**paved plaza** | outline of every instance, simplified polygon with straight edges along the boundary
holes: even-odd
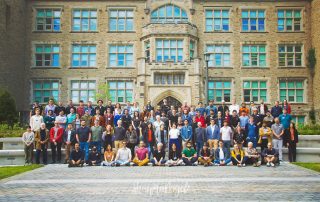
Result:
[[[254,201],[258,200],[267,201],[320,201],[320,176],[318,173],[294,166],[285,162],[281,167],[274,168],[260,167],[261,168],[248,167],[244,168],[232,167],[204,167],[200,166],[194,167],[97,167],[69,168],[65,165],[49,165],[39,169],[0,181],[0,201],[222,201]]]

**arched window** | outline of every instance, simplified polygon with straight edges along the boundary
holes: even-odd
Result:
[[[170,4],[168,4],[158,8],[152,12],[151,17],[151,21],[154,22],[187,22],[188,20],[187,14],[186,11],[177,6]]]

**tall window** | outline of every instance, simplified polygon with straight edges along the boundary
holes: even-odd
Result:
[[[35,45],[35,66],[38,67],[59,67],[60,65],[59,58],[59,54],[60,50],[59,45],[43,44],[37,44],[39,45]]]
[[[74,80],[72,81],[71,82],[71,99],[76,103],[77,103],[81,100],[85,101],[95,101],[96,85],[96,81],[92,80]]]
[[[109,88],[109,92],[112,102],[117,102],[121,103],[128,102],[132,102],[133,100],[133,82],[131,81],[109,81],[108,84]]]
[[[284,9],[286,10],[280,9],[282,10],[278,10],[278,31],[301,31],[302,26],[301,11],[302,10],[298,10]]]
[[[112,67],[132,67],[133,65],[133,46],[131,45],[110,45],[109,48],[109,66]]]
[[[208,66],[211,67],[229,67],[230,65],[230,45],[207,45],[206,48],[206,53],[210,54],[209,59]]]
[[[300,45],[279,45],[278,48],[279,66],[284,67],[297,67],[302,66],[302,46]]]
[[[173,39],[169,40],[157,39],[156,42],[156,51],[157,61],[160,62],[164,62],[170,60],[174,61],[175,62],[179,62],[183,60],[183,40],[175,40]]]
[[[85,9],[74,9],[73,12],[73,19],[72,30],[81,32],[82,31],[84,32],[97,31],[97,10]]]
[[[59,9],[37,9],[36,13],[36,30],[39,31],[54,31],[52,32],[60,31],[61,25],[60,19],[61,15],[61,10]]]
[[[206,30],[207,32],[218,31],[229,31],[229,10],[227,9],[215,9],[211,10],[206,10],[205,14],[206,20]]]
[[[190,60],[194,59],[195,47],[195,42],[192,40],[190,40],[189,49]]]
[[[165,5],[157,9],[151,13],[151,21],[154,22],[187,22],[188,20],[187,14],[186,11],[177,6],[171,5],[173,4],[167,4],[169,5]]]
[[[133,10],[110,10],[109,23],[109,30],[112,31],[133,31]]]
[[[253,32],[265,31],[265,10],[242,10],[242,31]]]
[[[185,81],[185,74],[183,73],[169,73],[171,74],[165,73],[158,73],[154,75],[154,84],[160,85],[183,85]]]
[[[266,67],[266,45],[243,45],[242,50],[242,65],[245,67]]]
[[[59,81],[57,80],[35,80],[32,82],[33,86],[33,100],[39,101],[41,103],[46,103],[52,98],[57,101],[58,101],[59,97]]]
[[[243,91],[244,101],[247,102],[253,101],[256,102],[260,101],[262,99],[265,101],[267,101],[267,82],[265,81],[244,81],[243,84]]]
[[[230,102],[231,98],[231,81],[209,81],[208,84],[208,99],[211,100],[215,100],[216,102],[220,102],[223,100],[226,102]]]
[[[72,67],[96,67],[96,46],[94,45],[81,45],[77,44],[72,46]]]
[[[280,100],[284,100],[285,99],[289,101],[287,102],[303,103],[304,101],[304,81],[302,80],[280,80]]]

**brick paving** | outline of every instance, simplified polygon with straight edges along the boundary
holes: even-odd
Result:
[[[248,167],[244,168],[232,167],[204,167],[200,166],[196,167],[115,167],[117,168],[102,167],[67,168],[65,165],[49,165],[39,169],[0,181],[0,201],[138,201],[211,201],[223,200],[227,201],[320,201],[320,176],[318,173],[297,167],[287,163],[285,163],[279,167],[275,168],[259,167],[261,168]]]

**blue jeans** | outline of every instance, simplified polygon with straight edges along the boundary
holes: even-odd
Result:
[[[231,141],[229,141],[225,140],[224,143],[224,148],[228,149],[227,150],[227,156],[225,157],[229,158],[230,157],[230,153]]]
[[[149,160],[151,159],[151,154],[155,153],[154,152],[154,149],[152,144],[151,143],[147,143],[148,152]]]
[[[101,142],[99,141],[95,142],[91,142],[91,146],[95,146],[96,147],[98,152],[101,153]]]
[[[80,142],[80,149],[85,152],[85,162],[88,161],[89,151],[89,143],[87,142]]]
[[[121,166],[126,165],[124,166],[129,166],[130,164],[130,162],[128,161],[118,160],[113,163],[116,164],[117,166],[117,164]]]
[[[196,149],[198,157],[200,154],[200,152],[203,146],[204,142],[197,142],[196,145]]]
[[[229,159],[224,159],[225,165],[229,164],[231,162],[231,158],[227,158]],[[216,159],[218,160],[214,160],[215,165],[216,164],[219,164],[220,166],[220,160]]]

